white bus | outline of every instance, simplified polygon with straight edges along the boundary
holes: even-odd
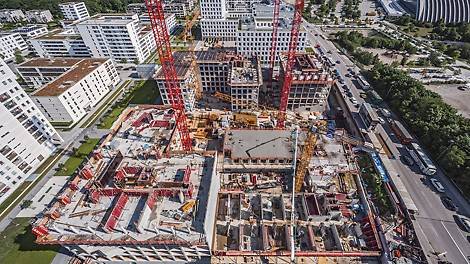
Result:
[[[412,149],[411,149],[407,147],[407,149],[410,155],[419,167],[422,172],[426,175],[430,176],[436,173],[436,168],[430,159],[424,152],[421,148],[417,143],[411,143]]]
[[[363,90],[368,90],[370,89],[370,85],[365,79],[363,76],[359,75],[359,78],[358,76],[357,80]]]
[[[328,65],[331,66],[329,67],[335,66],[335,62],[330,58],[327,58]]]

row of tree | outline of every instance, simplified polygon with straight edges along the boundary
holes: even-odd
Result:
[[[441,167],[445,169],[448,175],[467,196],[470,192],[470,120],[457,113],[457,110],[444,102],[439,94],[433,92],[426,89],[421,82],[410,77],[405,71],[399,70],[391,66],[378,63],[369,71],[365,73],[370,82],[376,90],[387,102],[392,109],[405,121],[422,144],[427,149],[431,156]]]
[[[24,10],[45,9],[50,10],[53,16],[57,18],[61,18],[62,16],[58,5],[59,3],[68,2],[68,0],[38,0],[34,1],[26,0],[7,0],[3,1],[0,1],[0,9],[20,9]],[[109,13],[124,12],[126,6],[130,3],[136,3],[143,2],[140,0],[82,0],[86,5],[88,10],[91,15],[99,13]]]
[[[345,0],[343,7],[342,6],[343,17],[350,19],[359,19],[361,16],[361,12],[358,6],[361,1],[362,0]]]
[[[359,47],[380,48],[384,48],[392,50],[401,51],[406,51],[410,54],[413,54],[417,52],[417,48],[411,44],[409,40],[399,40],[386,37],[370,37],[364,36],[361,32],[353,31],[343,31],[336,33],[336,39],[341,46],[352,52],[356,50]]]

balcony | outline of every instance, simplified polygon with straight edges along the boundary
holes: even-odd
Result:
[[[2,93],[4,94],[0,95],[0,102],[2,103],[11,98],[7,93]]]
[[[4,104],[7,109],[9,110],[15,107],[16,106],[17,106],[16,102],[12,101],[10,101]]]
[[[13,114],[12,115],[16,116],[22,113],[22,110],[19,108],[14,108],[13,111],[9,111]]]

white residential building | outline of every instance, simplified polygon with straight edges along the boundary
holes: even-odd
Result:
[[[0,22],[19,22],[24,21],[26,17],[22,11],[18,9],[4,9],[0,10]]]
[[[90,17],[86,6],[84,2],[65,2],[67,3],[63,3],[59,4],[59,7],[64,17],[64,19],[69,20],[82,20]]]
[[[190,11],[194,8],[194,0],[169,0],[167,1],[163,1],[163,5],[164,13],[168,15],[173,14],[180,18],[185,18],[186,15],[189,15]],[[145,3],[130,3],[126,8],[126,12],[130,14],[147,15],[147,11]]]
[[[79,35],[72,29],[65,30],[57,29],[45,35],[31,39],[29,41],[39,57],[51,58],[56,57],[92,57],[85,43]]]
[[[48,10],[30,10],[25,12],[26,18],[28,22],[47,23],[53,21],[53,17],[50,11]]]
[[[31,24],[26,26],[10,31],[14,33],[19,33],[23,38],[28,39],[33,38],[44,35],[48,33],[48,30],[46,26],[40,25]]]
[[[78,121],[87,114],[91,107],[97,104],[110,90],[115,85],[119,82],[119,78],[111,59],[99,58],[90,58],[81,60],[68,70],[53,81],[31,94],[31,99],[44,114],[50,122],[67,122],[74,123]],[[36,67],[40,67],[42,62],[46,65],[50,63],[47,59],[35,60]]]
[[[12,61],[15,57],[15,53],[18,49],[21,53],[25,53],[28,51],[29,47],[21,36],[21,35],[17,33],[7,32],[5,33],[0,33],[0,58],[2,58],[7,61]]]
[[[90,51],[93,57],[110,57],[117,62],[124,60],[128,62],[132,62],[137,59],[139,62],[143,62],[149,56],[156,45],[155,41],[153,37],[153,32],[146,26],[141,25],[137,14],[132,15],[128,14],[99,14],[77,24],[77,28],[83,40]]]
[[[195,65],[192,61],[189,55],[189,52],[180,52],[178,51],[173,53],[178,80],[180,86],[183,102],[186,110],[189,111],[194,108],[196,92],[196,86],[194,85],[195,79]],[[171,104],[169,95],[165,79],[164,74],[161,68],[156,72],[155,77],[156,80],[158,89],[159,89],[163,104]]]
[[[54,58],[48,59],[38,58],[34,58],[30,60],[19,64],[16,68],[18,72],[24,80],[28,87],[36,89],[41,87],[55,80],[61,75],[65,73],[77,65],[77,64],[83,60],[80,58]]]
[[[50,156],[55,149],[54,144],[62,143],[62,139],[24,91],[15,80],[16,76],[5,63],[4,61],[0,59],[0,114],[0,155],[0,202],[7,198],[30,174],[34,172],[45,159]]]
[[[176,29],[177,23],[176,19],[176,15],[172,14],[169,14],[165,15],[165,24],[166,22],[167,31],[169,35],[173,33]],[[139,15],[139,20],[140,18],[141,23],[150,25],[150,19],[148,15],[149,14],[141,14],[143,15]]]

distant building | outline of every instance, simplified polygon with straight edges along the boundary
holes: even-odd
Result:
[[[64,17],[64,19],[69,20],[82,20],[90,17],[86,6],[84,2],[65,2],[67,3],[63,3],[59,4],[59,7]]]
[[[188,15],[189,15],[190,11],[194,8],[194,0],[171,0],[169,1],[163,1],[163,5],[164,13],[168,15],[173,13],[177,17],[183,18]],[[126,8],[126,12],[132,14],[138,14],[139,16],[143,15],[147,15],[148,12],[145,3],[130,3]]]
[[[67,122],[74,123],[78,121],[109,92],[111,88],[119,82],[119,78],[111,59],[96,58],[78,60],[74,59],[70,62],[65,59],[57,59],[53,60],[43,59],[38,59],[30,61],[22,65],[23,68],[29,66],[32,71],[36,70],[35,74],[39,73],[44,76],[48,70],[47,67],[53,67],[56,65],[69,65],[70,69],[66,71],[57,78],[31,94],[32,100],[44,114],[50,122]]]
[[[437,0],[417,0],[417,4],[416,19],[431,22],[435,22],[441,20],[445,23],[460,22],[470,22],[470,0],[458,0],[453,1]]]
[[[29,47],[21,36],[20,34],[11,32],[6,32],[4,33],[0,33],[0,58],[2,58],[6,61],[14,60],[15,56],[15,52],[18,50],[20,53],[24,53],[28,51]]]
[[[90,57],[91,55],[85,43],[81,37],[72,29],[64,30],[58,29],[52,31],[45,35],[30,39],[29,41],[39,57],[47,58],[62,57]]]
[[[63,140],[51,125],[16,81],[16,76],[5,63],[1,58],[0,60],[0,169],[0,198],[0,202],[7,198],[31,174],[50,156],[55,149],[54,143],[61,143]]]
[[[28,22],[47,23],[53,21],[53,17],[50,11],[48,10],[30,10],[25,12],[26,18]]]
[[[326,64],[322,57],[316,54],[302,53],[304,54],[296,54],[295,59],[293,73],[293,78],[291,82],[291,86],[288,101],[288,109],[295,111],[311,111],[322,112],[326,109],[328,96],[332,86],[336,80],[330,68]],[[280,89],[283,84],[287,58],[285,54],[280,54]]]
[[[165,21],[167,29],[167,31],[169,35],[173,33],[176,29],[177,25],[176,16],[173,14],[166,14],[165,17]],[[141,14],[143,15],[139,15],[139,18],[142,23],[147,24],[150,26],[150,19],[148,15],[149,14]]]
[[[149,56],[154,49],[156,44],[153,33],[149,27],[141,25],[137,14],[132,15],[128,14],[99,14],[77,24],[77,28],[81,37],[88,48],[93,57],[109,57],[113,59],[117,62],[124,60],[131,63],[135,60],[142,62]]]
[[[22,11],[18,9],[3,9],[1,10],[0,11],[0,22],[20,22],[25,20],[26,18],[26,17]]]
[[[44,35],[48,33],[48,31],[47,27],[42,25],[37,25],[32,24],[10,31],[14,33],[19,33],[23,38],[28,39],[33,38]]]

